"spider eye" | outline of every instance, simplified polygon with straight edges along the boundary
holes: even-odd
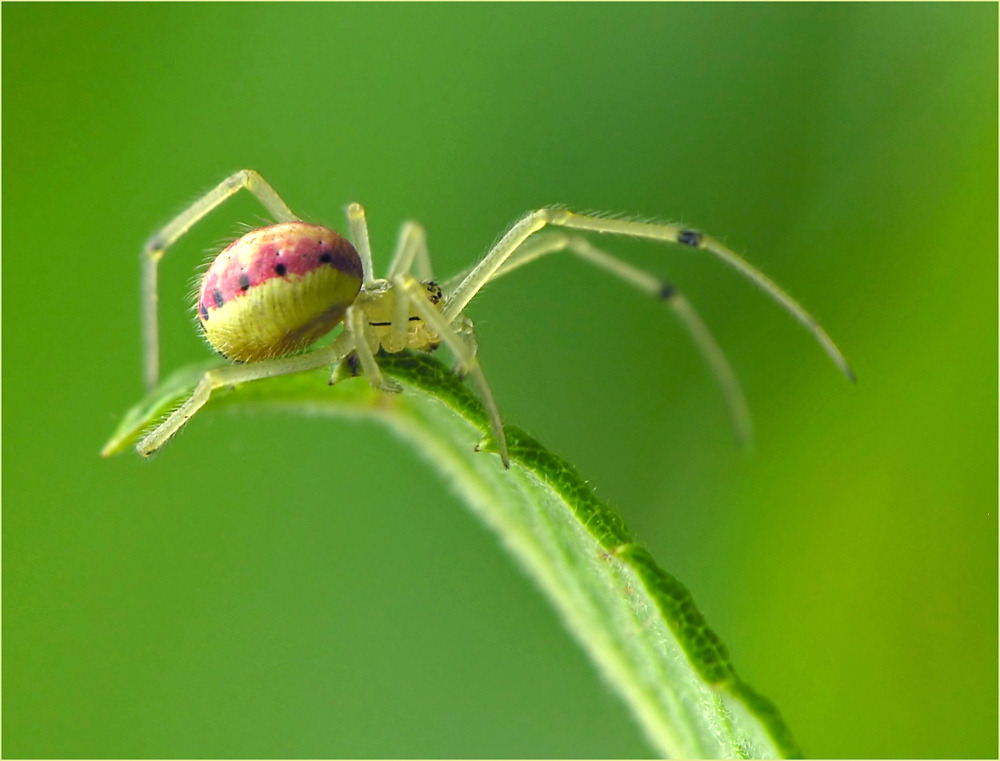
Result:
[[[427,292],[429,300],[435,304],[439,303],[442,297],[442,291],[439,285],[433,281],[424,281],[423,284]]]

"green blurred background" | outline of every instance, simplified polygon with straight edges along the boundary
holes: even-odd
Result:
[[[423,221],[440,275],[466,267],[522,212],[548,203],[674,219],[716,234],[767,272],[817,314],[854,364],[860,383],[850,386],[800,327],[739,276],[693,252],[604,241],[631,261],[671,278],[703,313],[743,381],[758,431],[752,454],[734,448],[720,395],[682,332],[663,309],[569,258],[545,260],[490,288],[473,305],[483,361],[507,421],[524,427],[573,463],[693,594],[749,682],[777,703],[807,754],[822,756],[997,756],[997,5],[941,5],[57,5],[3,4],[3,751],[6,756],[649,756],[643,737],[534,588],[416,452],[376,425],[264,415],[206,415],[150,464],[130,454],[102,462],[97,452],[127,407],[140,398],[138,251],[148,235],[199,193],[240,167],[258,168],[302,216],[342,228],[342,208],[353,199],[367,204],[376,259],[385,265],[403,219]],[[165,369],[208,356],[192,325],[189,296],[194,270],[216,243],[264,214],[252,198],[239,198],[204,222],[167,257],[161,282]]]

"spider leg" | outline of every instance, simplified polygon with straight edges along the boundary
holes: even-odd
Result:
[[[369,288],[374,280],[372,256],[365,210],[361,204],[354,202],[347,207],[347,214],[351,241],[362,260],[363,274],[363,288]]]
[[[838,348],[812,315],[768,277],[718,241],[699,232],[676,225],[605,218],[575,213],[564,209],[540,209],[528,214],[515,223],[446,299],[443,314],[449,322],[462,312],[469,302],[531,235],[548,226],[593,233],[612,234],[667,243],[674,243],[710,253],[739,272],[763,290],[802,324],[850,380],[854,382],[855,376]]]
[[[490,387],[475,355],[461,335],[455,331],[436,306],[428,300],[424,286],[410,276],[398,275],[392,285],[402,294],[406,296],[419,316],[432,327],[441,339],[453,353],[464,373],[470,376],[480,395],[487,413],[500,456],[505,468],[510,468],[509,453],[500,414]]]
[[[379,342],[372,336],[364,310],[358,306],[353,306],[348,308],[345,318],[346,329],[353,335],[354,349],[363,373],[374,388],[389,392],[400,392],[401,388],[398,384],[383,376],[374,357],[374,352],[377,348]]]
[[[252,363],[226,366],[206,371],[188,399],[137,444],[137,451],[147,458],[160,448],[205,404],[216,389],[252,381],[311,370],[338,362],[353,349],[354,337],[346,331],[339,335],[333,343],[309,353]]]
[[[244,169],[229,176],[189,206],[149,239],[141,253],[144,312],[143,336],[145,361],[144,370],[147,390],[152,390],[157,385],[159,373],[157,269],[165,251],[197,222],[241,189],[245,188],[255,196],[277,221],[294,221],[299,219],[260,174],[253,170]]]
[[[408,221],[401,227],[396,249],[387,274],[386,278],[391,280],[398,275],[411,272],[411,267],[415,267],[416,271],[414,275],[418,280],[425,281],[433,279],[432,269],[426,242],[426,234],[422,225],[412,221]]]
[[[466,344],[471,354],[476,357],[478,350],[478,342],[473,321],[465,315],[461,315],[458,319],[452,326],[456,333]],[[461,368],[457,364],[454,369],[456,373],[460,373]]]
[[[373,387],[390,392],[398,392],[402,389],[398,384],[385,378],[378,367],[374,354],[378,349],[379,343],[373,335],[363,308],[359,305],[348,309],[345,318],[345,328],[355,336],[355,354],[363,372]],[[347,213],[351,239],[362,261],[363,273],[362,293],[375,294],[385,281],[376,281],[373,272],[373,265],[369,235],[365,210],[360,203],[351,203],[347,209]],[[398,332],[396,324],[399,320],[397,307],[392,320],[393,330]],[[405,323],[403,329],[403,345],[405,345]],[[395,259],[399,258],[401,252],[397,251]],[[402,318],[404,324],[406,319],[405,314]]]
[[[408,221],[402,226],[394,255],[385,278],[391,281],[403,274],[409,274],[415,265],[419,270],[418,279],[430,281],[431,277],[431,267],[424,228],[416,222]],[[408,299],[396,297],[393,303],[391,326],[387,350],[392,351],[401,351],[407,344],[407,337],[409,329],[409,316]]]
[[[585,238],[560,232],[538,234],[523,245],[493,274],[495,279],[551,253],[567,251],[645,293],[665,302],[680,321],[705,360],[723,393],[736,439],[740,445],[748,445],[752,438],[752,423],[747,404],[738,380],[724,353],[705,323],[687,299],[672,285],[594,246]]]

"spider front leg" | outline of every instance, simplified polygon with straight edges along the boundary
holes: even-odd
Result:
[[[192,417],[203,407],[216,389],[258,380],[303,372],[334,364],[343,359],[354,347],[354,338],[346,329],[329,345],[305,354],[217,368],[207,371],[202,377],[189,398],[137,444],[137,451],[147,458],[159,449]]]
[[[147,390],[152,390],[157,385],[159,373],[157,272],[159,263],[168,248],[173,244],[196,223],[234,194],[244,188],[251,192],[279,222],[300,220],[260,174],[253,170],[242,170],[231,175],[189,206],[149,239],[142,252],[142,285],[144,308],[143,316],[144,366],[144,373]]]
[[[445,318],[436,305],[431,303],[428,297],[426,287],[411,276],[399,275],[393,281],[394,288],[410,302],[414,311],[435,331],[442,341],[452,352],[461,371],[469,376],[476,387],[484,404],[501,460],[505,468],[510,468],[509,452],[500,414],[491,389],[478,361],[470,346]]]
[[[478,342],[473,321],[465,315],[461,315],[453,325],[454,330],[458,336],[466,345],[470,354],[475,357],[478,353]],[[453,370],[458,376],[465,376],[460,364],[457,360]]]
[[[541,209],[530,213],[515,223],[445,300],[443,314],[449,322],[453,320],[517,250],[535,233],[548,226],[593,233],[618,235],[666,243],[674,243],[711,254],[739,272],[762,289],[806,328],[847,377],[853,382],[856,378],[840,351],[814,317],[773,281],[720,242],[702,233],[676,225],[605,218],[575,213],[564,209]]]
[[[752,424],[748,406],[736,375],[710,330],[690,303],[673,285],[598,248],[582,237],[561,232],[538,233],[517,249],[493,275],[493,279],[501,277],[518,268],[549,254],[568,251],[577,257],[646,294],[664,302],[677,317],[708,365],[722,391],[736,438],[740,445],[747,445],[752,439]]]

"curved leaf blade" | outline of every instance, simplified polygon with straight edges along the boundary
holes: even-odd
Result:
[[[761,758],[801,755],[777,709],[737,676],[723,644],[708,626],[687,589],[634,540],[621,516],[600,501],[574,468],[517,427],[505,427],[513,467],[504,470],[488,437],[490,426],[481,404],[456,376],[429,355],[417,352],[380,357],[381,370],[404,385],[404,394],[388,395],[373,391],[363,379],[345,380],[330,388],[326,370],[254,382],[210,400],[206,408],[269,409],[316,415],[363,417],[379,420],[416,445],[416,449],[439,470],[466,505],[499,536],[503,544],[542,589],[607,681],[624,698],[656,751],[670,757]],[[122,451],[195,385],[205,365],[181,369],[129,413],[103,451],[104,455]]]

